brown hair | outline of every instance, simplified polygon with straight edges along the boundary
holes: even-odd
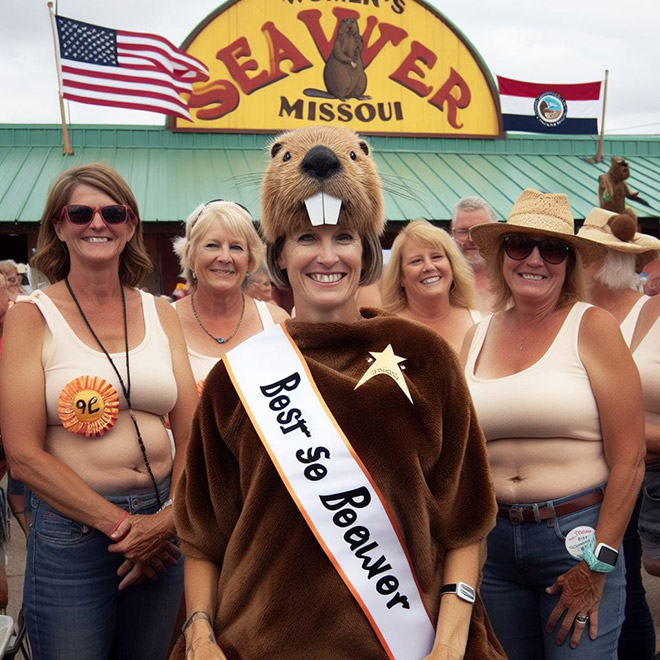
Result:
[[[454,285],[449,292],[449,300],[452,305],[469,309],[474,309],[478,308],[473,270],[459,249],[446,231],[433,225],[425,220],[417,220],[411,222],[402,229],[394,240],[389,261],[384,273],[381,288],[384,307],[390,311],[397,312],[406,307],[406,298],[400,282],[402,269],[401,258],[403,248],[410,241],[417,242],[435,249],[441,248],[448,258],[451,268]]]
[[[127,183],[116,170],[103,163],[91,163],[69,169],[61,173],[51,184],[42,216],[37,245],[37,251],[31,261],[31,265],[40,271],[53,283],[62,279],[68,274],[70,267],[69,253],[65,243],[60,240],[55,231],[55,225],[59,220],[61,210],[69,201],[76,187],[82,184],[90,186],[106,194],[118,203],[129,207],[136,219],[136,227],[132,238],[126,245],[120,257],[119,274],[121,281],[130,286],[140,286],[146,274],[153,270],[153,265],[144,245],[142,225],[136,200]]]
[[[558,302],[558,307],[562,307],[585,299],[586,289],[583,260],[579,251],[570,246],[567,258],[566,274]],[[499,241],[495,253],[487,259],[490,284],[489,289],[495,298],[492,307],[494,311],[500,311],[506,309],[512,301],[512,293],[505,281],[503,273],[504,249],[503,236]]]
[[[359,286],[365,286],[375,283],[379,278],[382,271],[383,255],[379,238],[376,233],[370,232],[364,236],[360,236],[362,244],[362,265]],[[287,236],[281,236],[273,243],[267,242],[266,257],[266,262],[272,280],[280,290],[288,289],[290,286],[286,269],[282,269],[278,263]]]

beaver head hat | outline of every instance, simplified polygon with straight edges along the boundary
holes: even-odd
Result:
[[[545,193],[526,188],[520,195],[514,204],[506,222],[480,224],[472,228],[471,237],[487,260],[497,253],[497,248],[502,238],[508,234],[528,234],[558,238],[578,251],[586,265],[603,257],[606,248],[574,235],[574,220],[567,195],[558,193]]]
[[[270,162],[264,177],[261,194],[261,226],[263,235],[270,244],[280,237],[298,232],[306,227],[324,224],[337,224],[355,231],[361,236],[380,235],[386,225],[381,181],[368,143],[354,132],[344,127],[328,126],[311,126],[279,134],[269,146]]]
[[[610,250],[631,254],[639,255],[640,261],[642,265],[656,258],[660,249],[660,240],[651,236],[637,232],[635,216],[627,213],[618,214],[596,206],[590,211],[578,232],[578,236],[601,245]]]

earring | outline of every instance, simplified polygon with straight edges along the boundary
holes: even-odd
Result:
[[[197,281],[197,279],[195,271],[191,269],[191,274],[193,282],[196,283]]]

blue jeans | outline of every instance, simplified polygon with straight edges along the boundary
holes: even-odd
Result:
[[[115,573],[125,558],[107,551],[111,541],[105,534],[65,517],[33,494],[23,601],[26,624],[35,660],[107,660],[111,658],[130,660],[164,660],[167,655],[182,594],[183,576],[183,557],[155,581],[148,580],[118,592],[120,579]],[[105,497],[130,513],[154,514],[158,507],[154,493],[148,494]],[[160,491],[162,501],[168,500],[169,488],[169,484]]]
[[[571,649],[569,645],[570,634],[561,646],[557,646],[556,637],[561,620],[550,635],[545,632],[546,623],[560,596],[545,594],[545,588],[553,584],[558,576],[580,563],[567,552],[564,538],[574,527],[586,525],[596,528],[601,505],[597,504],[580,511],[538,523],[514,524],[498,516],[496,526],[488,537],[488,557],[484,567],[481,594],[496,634],[510,660],[615,660],[617,655],[617,642],[624,616],[625,600],[625,562],[623,556],[619,557],[615,571],[607,575],[599,610],[597,640],[590,640],[586,628],[577,649]],[[557,504],[582,494],[577,494],[539,505]]]

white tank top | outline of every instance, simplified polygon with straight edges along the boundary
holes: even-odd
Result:
[[[188,345],[187,350],[190,363],[193,373],[195,381],[198,384],[205,379],[209,372],[221,357],[209,356],[196,351]],[[269,308],[266,302],[253,299],[262,325],[262,329],[266,329],[272,327],[275,323],[273,319]],[[172,305],[176,308],[178,301],[175,301]]]
[[[29,297],[21,296],[17,302],[27,302],[37,305],[47,325],[42,352],[42,363],[44,370],[48,425],[62,425],[58,413],[58,402],[60,394],[66,385],[77,377],[88,376],[100,377],[112,385],[118,394],[120,411],[128,408],[119,380],[105,354],[88,346],[76,335],[51,299],[42,291],[36,290]],[[153,296],[140,291],[145,328],[145,336],[141,343],[129,352],[131,379],[131,399],[134,410],[144,411],[160,416],[170,413],[177,400],[177,386],[173,371],[169,340],[160,323]],[[125,383],[126,379],[125,352],[110,354]]]
[[[627,345],[630,347],[636,326],[643,306],[650,298],[649,296],[643,295],[636,302],[631,309],[620,325],[621,331]]]
[[[478,325],[469,351],[465,374],[478,417],[487,440],[519,438],[563,438],[596,441],[602,439],[598,409],[587,374],[578,353],[578,337],[582,316],[591,305],[579,302],[573,306],[550,347],[536,363],[518,373],[499,378],[485,379],[474,375],[475,363],[483,345],[492,316],[488,316]]]
[[[647,423],[660,426],[660,317],[651,327],[633,353],[633,357],[638,368],[641,377],[645,411]]]

